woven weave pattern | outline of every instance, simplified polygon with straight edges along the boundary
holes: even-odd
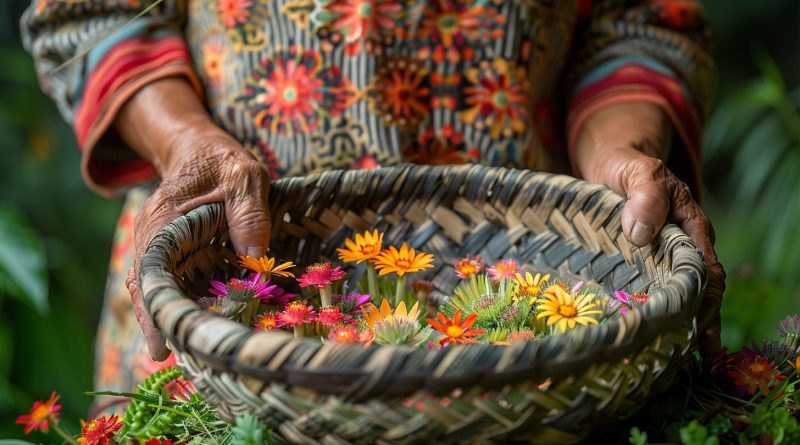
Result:
[[[336,259],[335,249],[355,232],[375,227],[386,232],[385,243],[397,245],[404,241],[436,257],[435,267],[424,275],[443,296],[457,284],[451,261],[467,254],[479,254],[488,264],[503,258],[514,258],[538,271],[594,282],[609,292],[617,289],[651,292],[649,303],[617,320],[554,336],[507,346],[481,345],[456,346],[437,351],[406,347],[340,345],[295,338],[284,332],[258,332],[200,309],[193,299],[205,295],[209,279],[240,272],[228,242],[222,205],[204,206],[174,221],[153,240],[143,260],[140,277],[148,309],[174,349],[185,372],[225,419],[252,412],[274,429],[278,440],[288,443],[360,444],[377,443],[576,443],[607,420],[631,415],[651,392],[665,389],[684,362],[695,336],[694,320],[705,278],[702,257],[689,238],[675,226],[666,226],[651,245],[638,249],[626,242],[620,226],[621,198],[604,188],[564,176],[479,166],[403,166],[366,171],[331,172],[304,178],[286,178],[273,183],[269,205],[273,218],[271,253],[304,266],[321,258]]]

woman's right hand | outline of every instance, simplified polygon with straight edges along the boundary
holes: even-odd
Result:
[[[145,308],[140,284],[137,279],[140,260],[150,242],[159,231],[177,217],[204,204],[223,201],[233,247],[240,255],[263,256],[268,246],[271,223],[268,208],[269,174],[255,157],[228,134],[214,124],[187,83],[180,79],[166,79],[147,85],[125,104],[117,117],[116,128],[127,143],[155,166],[162,180],[155,192],[146,202],[135,222],[134,231],[136,258],[134,268],[129,271],[127,285],[132,298],[136,316],[143,330],[152,358],[163,361],[169,354],[164,338],[155,326]]]

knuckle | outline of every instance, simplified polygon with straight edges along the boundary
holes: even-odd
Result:
[[[659,159],[651,157],[642,157],[633,161],[632,160],[633,167],[639,174],[652,180],[656,180],[656,181],[664,179],[667,175],[667,170],[665,164]]]

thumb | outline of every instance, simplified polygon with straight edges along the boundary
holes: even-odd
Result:
[[[627,178],[623,180],[627,201],[622,212],[621,221],[623,231],[630,242],[640,247],[649,243],[665,223],[670,209],[670,194],[665,180],[666,174],[665,167],[659,159],[647,158],[634,164]]]

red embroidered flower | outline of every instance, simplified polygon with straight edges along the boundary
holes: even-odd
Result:
[[[218,13],[222,22],[227,28],[231,28],[237,25],[242,24],[246,21],[249,15],[249,9],[252,4],[252,0],[219,0]]]
[[[386,61],[378,70],[377,74],[369,86],[367,98],[369,102],[370,109],[373,113],[381,116],[387,125],[409,130],[414,129],[430,114],[430,95],[428,71],[421,62],[404,59],[394,58]]]
[[[520,66],[514,66],[508,61],[501,59],[496,59],[491,62],[482,62],[479,67],[469,69],[464,76],[472,84],[464,89],[466,96],[465,103],[468,108],[461,112],[460,118],[466,123],[474,125],[477,129],[487,130],[494,139],[501,136],[510,137],[525,130],[528,115],[529,102],[527,94],[528,82],[525,69]]]
[[[353,56],[362,50],[368,53],[382,53],[383,46],[392,42],[392,30],[396,28],[397,17],[403,10],[403,4],[395,0],[335,0],[323,6],[325,13],[321,13],[316,16],[321,24],[328,25],[343,35],[345,44],[345,51],[347,55]]]

